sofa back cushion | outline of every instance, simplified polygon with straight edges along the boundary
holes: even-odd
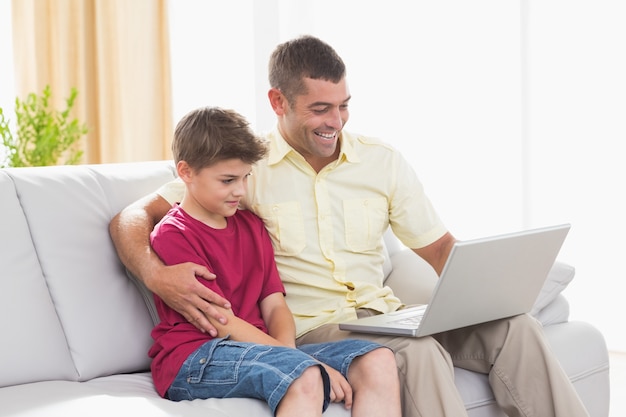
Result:
[[[6,172],[0,170],[0,198],[2,206],[0,221],[0,315],[2,318],[0,352],[0,387],[45,379],[57,376],[62,379],[71,378],[75,373],[65,337],[37,257],[34,245],[30,237],[30,228],[21,207],[13,181]]]
[[[163,183],[174,178],[174,172],[170,161],[157,162],[8,169],[0,173],[0,194],[3,206],[3,214],[0,225],[3,249],[0,253],[0,314],[10,323],[2,333],[3,342],[0,349],[0,386],[51,379],[86,380],[99,376],[144,370],[149,366],[147,351],[151,343],[150,333],[152,321],[139,292],[128,279],[111,242],[108,230],[109,220],[129,203],[155,190]]]

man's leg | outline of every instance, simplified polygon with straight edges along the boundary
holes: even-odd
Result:
[[[298,338],[297,344],[315,343],[352,338],[367,339],[384,345],[394,350],[400,380],[402,403],[402,416],[407,417],[438,417],[451,416],[460,417],[467,416],[467,412],[454,383],[453,367],[449,356],[436,340],[430,337],[420,338],[394,337],[379,335],[369,335],[343,331],[339,330],[337,325],[328,324],[314,330]]]
[[[529,315],[521,315],[514,317],[442,333],[434,336],[449,353],[455,366],[466,369],[487,374],[497,402],[504,411],[511,417],[588,417],[588,414],[568,378],[550,349],[545,340],[541,324]]]

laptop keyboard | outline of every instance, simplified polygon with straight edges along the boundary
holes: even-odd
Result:
[[[420,323],[422,319],[423,315],[424,314],[417,314],[414,316],[405,317],[395,320],[394,319],[391,323],[403,325],[415,326],[417,327]]]

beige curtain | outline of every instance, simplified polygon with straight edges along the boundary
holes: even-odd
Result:
[[[22,99],[30,92],[41,93],[46,85],[50,85],[55,105],[61,109],[73,86],[79,91],[74,115],[87,124],[89,132],[83,145],[85,163],[100,163],[168,159],[172,157],[169,149],[172,131],[171,92],[167,14],[167,0],[12,0],[15,60],[16,92]]]

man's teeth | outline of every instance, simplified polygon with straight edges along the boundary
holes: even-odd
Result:
[[[319,133],[315,133],[319,136],[326,139],[333,139],[335,137],[335,133],[321,133],[317,132]]]

